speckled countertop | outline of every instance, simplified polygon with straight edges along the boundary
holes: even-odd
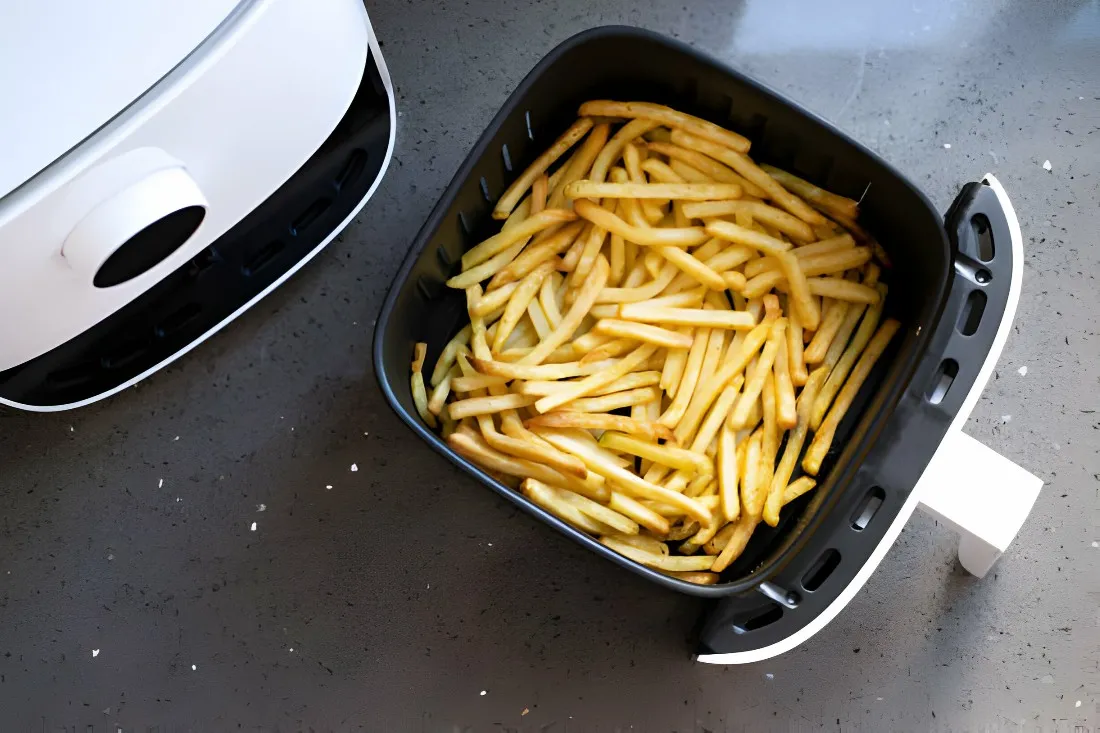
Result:
[[[396,155],[385,181],[357,222],[302,274],[178,364],[105,403],[62,415],[0,414],[0,728],[5,731],[346,730],[394,731],[1095,730],[1100,725],[1097,608],[1100,591],[1100,297],[1095,276],[1100,267],[1100,7],[1094,1],[904,0],[697,2],[681,5],[642,0],[408,3],[381,0],[367,3],[397,87],[400,115]],[[985,581],[972,580],[956,565],[952,535],[926,518],[915,517],[857,600],[811,642],[781,658],[734,669],[692,664],[685,638],[702,606],[651,587],[521,516],[413,439],[385,405],[370,370],[372,323],[404,250],[479,132],[524,73],[550,48],[576,31],[611,21],[645,26],[693,43],[771,84],[881,152],[945,209],[962,183],[994,171],[1014,198],[1025,237],[1026,271],[1015,331],[966,431],[1043,478],[1047,484],[1017,542]]]

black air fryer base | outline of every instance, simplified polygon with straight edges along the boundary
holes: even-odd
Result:
[[[108,393],[153,368],[200,339],[293,268],[319,246],[360,203],[381,172],[390,136],[389,100],[375,61],[368,55],[361,83],[341,121],[306,163],[253,211],[186,263],[131,302],[91,328],[45,354],[0,373],[0,399],[36,410],[82,403]]]

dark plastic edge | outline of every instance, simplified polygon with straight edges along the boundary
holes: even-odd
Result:
[[[462,163],[414,240],[390,287],[375,328],[374,358],[376,379],[390,406],[406,424],[438,453],[479,480],[499,495],[607,559],[664,587],[690,595],[709,598],[720,598],[751,590],[798,555],[807,540],[831,514],[839,497],[829,489],[844,478],[844,467],[859,466],[866,453],[867,443],[882,429],[902,394],[911,382],[918,363],[909,364],[904,369],[905,373],[892,380],[893,388],[876,396],[877,410],[862,424],[837,460],[833,471],[816,491],[827,494],[827,500],[806,525],[772,559],[736,581],[709,586],[700,586],[665,575],[622,556],[533,504],[451,450],[440,438],[400,405],[390,385],[392,379],[408,379],[408,374],[390,376],[385,369],[380,335],[385,333],[397,295],[435,230],[442,225],[444,215],[480,159],[487,151],[492,140],[517,106],[521,104],[535,80],[575,46],[610,36],[629,36],[663,44],[713,67],[790,107],[869,157],[907,187],[924,205],[931,216],[939,216],[930,200],[909,180],[882,158],[819,116],[805,109],[764,84],[683,43],[647,30],[626,26],[603,26],[576,34],[555,47],[527,74],[494,117]],[[917,351],[922,354],[920,364],[937,356],[926,356],[929,334],[918,333]],[[922,471],[934,451],[934,446],[926,455],[907,456],[906,461],[918,464]],[[937,294],[936,300],[943,304],[945,289]],[[892,508],[895,515],[901,505]]]
[[[1013,268],[1022,264],[1014,262],[1008,218],[993,189],[980,183],[968,183],[960,192],[946,215],[947,232],[955,252],[952,281],[944,311],[931,329],[932,346],[908,389],[862,463],[845,465],[857,485],[881,490],[884,501],[866,527],[858,528],[849,520],[860,504],[837,506],[838,515],[821,518],[826,524],[814,533],[803,533],[810,563],[830,552],[838,552],[847,572],[826,576],[815,589],[806,588],[803,564],[780,570],[768,577],[769,593],[748,592],[725,599],[704,619],[699,635],[699,654],[743,652],[763,648],[790,637],[817,617],[837,599],[886,534],[976,382],[1007,311]],[[959,327],[959,316],[974,291],[980,291],[988,298],[982,318],[974,332],[966,336]],[[957,362],[959,371],[941,398],[933,402],[931,384],[945,358]],[[982,218],[989,224],[995,253],[984,261],[974,223]],[[746,620],[753,620],[781,605],[781,615],[759,628],[746,628]],[[888,521],[881,513],[889,504],[895,507]],[[776,598],[793,597],[796,603],[779,603]],[[765,591],[761,582],[755,590]]]

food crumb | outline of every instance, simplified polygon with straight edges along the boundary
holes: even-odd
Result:
[[[1022,376],[1024,376],[1027,374],[1028,370],[1027,366],[1022,366],[1018,369],[1018,373]]]
[[[256,522],[252,522],[249,530],[255,532],[257,529],[257,524]]]
[[[330,490],[334,487],[331,485],[326,485],[326,490]]]
[[[945,149],[949,149],[951,148],[951,144],[947,143],[945,143],[944,146]]]
[[[521,716],[524,716],[528,714],[529,713],[529,709],[525,707],[521,713]]]
[[[173,440],[175,441],[179,441],[180,440],[180,436],[176,435]]]
[[[193,671],[197,671],[197,665],[193,664],[192,663],[191,668]]]
[[[158,480],[158,488],[162,488],[164,483],[164,482],[163,478],[159,479]]]
[[[1000,419],[1003,424],[1006,424],[1011,421],[1012,417],[1011,415],[1002,415]]]
[[[260,512],[264,512],[266,509],[266,505],[262,503],[261,503],[257,505],[257,511]]]
[[[92,653],[93,658],[97,657],[99,655],[100,651],[99,649],[94,649],[93,648]]]
[[[1100,548],[1100,542],[1094,541],[1091,543],[1091,547],[1096,548]]]
[[[357,472],[358,468],[357,464],[353,463],[349,469],[353,472]]]
[[[766,673],[765,675],[766,679],[771,680],[775,679],[774,678],[774,674],[772,673]]]
[[[1082,701],[1078,700],[1075,704],[1075,708],[1077,708],[1081,707],[1082,703]]]
[[[1049,160],[1045,160],[1042,166],[1045,170],[1050,171],[1052,170],[1052,166],[1050,161]]]
[[[291,647],[288,649],[289,653],[293,653],[295,648]]]
[[[488,693],[487,692],[486,690],[482,690],[480,693],[480,696],[484,696]]]

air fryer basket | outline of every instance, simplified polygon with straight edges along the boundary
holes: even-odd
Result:
[[[800,594],[766,582],[782,570],[824,578],[855,574],[900,509],[934,451],[966,392],[962,386],[937,395],[933,406],[926,393],[948,365],[946,380],[969,384],[983,359],[941,362],[949,346],[983,358],[996,325],[992,317],[978,323],[972,340],[960,344],[953,325],[971,290],[1007,287],[1007,277],[992,276],[1005,262],[978,263],[976,242],[961,283],[958,246],[929,201],[886,162],[824,121],[755,82],[680,43],[634,28],[606,27],[580,33],[557,47],[528,74],[477,142],[415,240],[385,302],[375,334],[375,369],[379,383],[396,412],[433,448],[510,501],[603,556],[666,587],[703,597],[721,597],[757,589],[789,609],[801,603]],[[786,168],[826,189],[861,200],[861,222],[878,237],[893,263],[883,278],[891,287],[887,310],[904,324],[844,419],[819,476],[819,487],[785,508],[776,529],[760,526],[740,559],[728,568],[717,586],[699,586],[663,575],[623,557],[554,517],[456,454],[418,419],[409,390],[409,366],[414,342],[427,341],[429,365],[466,318],[464,294],[446,288],[443,282],[457,271],[462,253],[500,228],[489,212],[510,181],[569,125],[582,101],[595,98],[660,102],[703,117],[751,138],[753,159]],[[956,204],[953,220],[961,231],[977,209],[997,210],[972,183]],[[948,327],[935,328],[949,305],[951,309]],[[990,313],[1005,300],[990,293]],[[900,453],[897,445],[903,431],[908,442]]]

